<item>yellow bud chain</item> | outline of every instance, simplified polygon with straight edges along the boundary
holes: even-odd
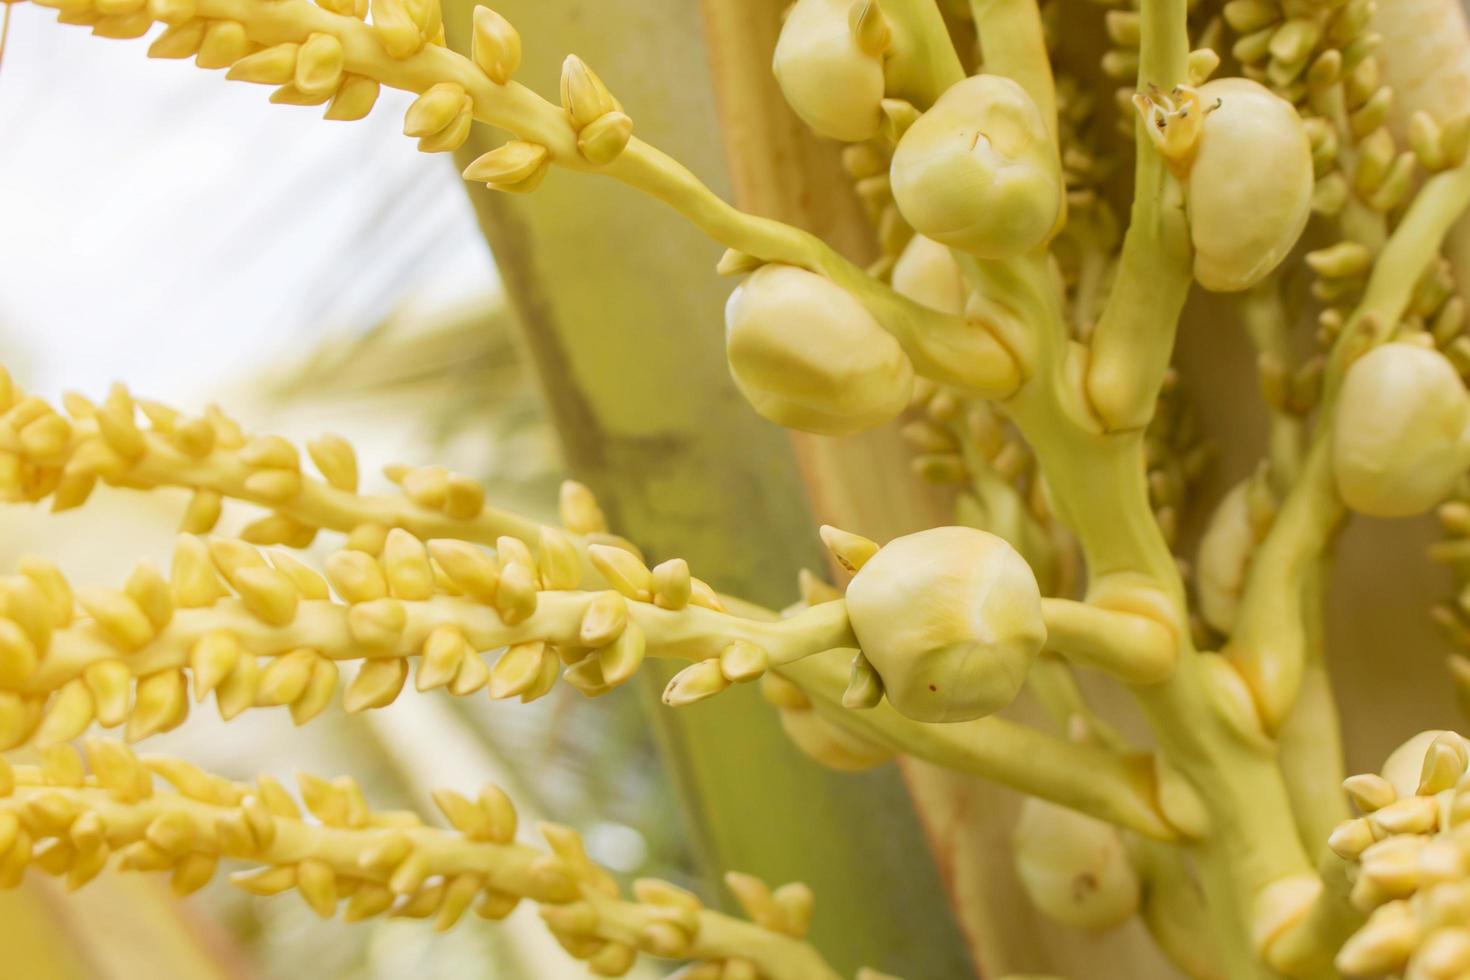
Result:
[[[348,921],[380,914],[433,919],[436,930],[447,930],[471,907],[483,918],[504,919],[523,898],[543,903],[543,916],[561,943],[602,975],[619,975],[631,968],[637,952],[702,962],[741,959],[772,980],[821,980],[838,976],[803,939],[810,916],[810,891],[796,884],[770,891],[758,879],[735,875],[742,904],[759,912],[759,922],[749,922],[706,909],[695,896],[664,881],[636,881],[633,900],[620,898],[616,882],[587,856],[578,833],[566,826],[542,824],[549,852],[516,841],[515,809],[497,787],[487,787],[476,800],[443,790],[434,797],[454,830],[427,826],[411,811],[369,811],[356,781],[298,775],[305,810],[269,776],[253,784],[236,784],[172,758],[138,757],[118,742],[94,740],[85,747],[93,774],[86,775],[77,750],[61,745],[46,751],[42,766],[0,766],[0,887],[15,887],[31,865],[63,879],[70,890],[88,883],[116,856],[121,870],[169,871],[175,892],[187,895],[210,881],[221,858],[244,861],[256,869],[232,876],[233,883],[255,895],[272,895],[295,888],[318,914],[330,918],[342,905]],[[172,790],[154,788],[155,774],[172,784]]]
[[[356,492],[356,459],[349,444],[331,437],[332,453],[311,452],[312,459],[332,470],[329,480],[319,480],[302,471],[297,451],[278,436],[246,437],[232,420],[213,407],[203,418],[189,419],[157,403],[141,403],[150,427],[139,427],[131,397],[119,385],[101,408],[73,395],[67,399],[70,421],[39,399],[21,394],[6,376],[0,382],[0,499],[37,501],[50,496],[57,511],[80,505],[98,480],[133,488],[179,487],[269,507],[282,522],[273,538],[258,543],[305,545],[315,529],[382,534],[391,527],[404,527],[422,538],[456,538],[490,544],[507,534],[538,548],[543,526],[517,515],[483,505],[483,492],[468,479],[431,466],[418,471],[402,467],[389,470],[405,488],[401,494],[366,495]],[[208,532],[219,515],[217,505],[210,519],[198,520],[191,507],[187,530]],[[51,444],[31,433],[48,430],[60,434]]]
[[[174,29],[181,32],[196,24],[236,24],[241,43],[200,52],[207,64],[223,68],[248,54],[248,41],[263,45],[302,44],[314,35],[335,35],[342,47],[341,79],[363,78],[420,95],[447,84],[464,93],[469,112],[439,132],[452,132],[462,142],[470,118],[512,133],[521,141],[545,147],[548,161],[576,170],[602,172],[667,203],[718,242],[767,262],[779,262],[816,270],[853,295],[899,340],[921,374],[983,394],[1001,397],[1012,394],[1027,372],[997,337],[993,325],[979,319],[940,313],[906,298],[845,259],[814,235],[781,223],[741,212],[719,198],[678,162],[634,136],[607,164],[593,164],[579,145],[580,131],[571,114],[511,79],[499,85],[474,61],[437,44],[409,43],[400,48],[396,28],[375,13],[375,26],[299,0],[194,0],[190,17]],[[64,18],[90,20],[89,0],[45,0],[45,6],[63,8]],[[280,101],[310,104],[324,103],[331,94],[306,97],[288,84]],[[124,36],[137,37],[152,23],[147,9],[134,15],[143,31],[122,30]],[[154,50],[160,56],[186,57],[201,49],[197,43],[180,51]],[[429,136],[420,147],[427,150],[452,149]],[[540,180],[538,175],[515,189],[530,190]]]
[[[687,573],[651,573],[630,553],[593,545],[595,561],[631,592],[637,568],[657,590],[632,599],[616,592],[540,589],[528,550],[503,540],[499,555],[457,542],[427,548],[404,530],[393,530],[380,560],[361,552],[339,551],[328,563],[328,575],[347,603],[329,597],[327,582],[285,553],[265,555],[238,540],[180,537],[170,585],[142,565],[122,591],[82,589],[75,596],[88,615],[73,619],[71,587],[53,567],[29,560],[22,575],[0,581],[0,658],[0,744],[10,747],[34,735],[44,742],[66,741],[96,720],[108,726],[127,721],[130,740],[174,727],[187,717],[189,679],[199,700],[212,690],[226,718],[254,705],[289,705],[300,724],[326,707],[337,685],[339,661],[364,662],[345,699],[349,712],[382,706],[393,700],[407,679],[409,659],[419,657],[417,686],[468,694],[489,685],[491,697],[530,700],[548,693],[562,665],[583,693],[598,695],[631,678],[646,654],[719,664],[722,652],[737,643],[759,648],[761,669],[854,643],[842,602],[825,604],[784,620],[746,619],[724,613],[711,593],[691,594]],[[478,652],[509,647],[493,668],[487,668]],[[684,704],[724,689],[727,679],[717,688],[670,700]],[[686,603],[679,608],[663,606],[669,589]],[[759,673],[738,672],[736,680],[751,680]]]

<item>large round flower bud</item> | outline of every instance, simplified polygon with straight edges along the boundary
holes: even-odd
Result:
[[[1470,425],[1470,400],[1455,369],[1440,352],[1411,343],[1388,343],[1374,349],[1350,365],[1340,391],[1332,432],[1333,465],[1338,489],[1345,503],[1356,512],[1379,517],[1407,516],[1424,512],[1444,499],[1467,466],[1467,429]]]
[[[849,294],[823,277],[793,266],[767,265],[756,270],[732,294],[726,306],[726,351],[734,381],[760,415],[785,427],[829,435],[851,434],[872,427],[899,415],[911,398],[913,367],[895,339]]]
[[[1184,111],[1205,112],[1186,182],[1186,200],[1191,239],[1195,250],[1194,273],[1197,282],[1212,291],[1237,291],[1249,288],[1270,273],[1295,245],[1309,217],[1314,178],[1310,140],[1295,107],[1253,80],[1223,77],[1198,88],[1196,105]]]
[[[1009,544],[995,535],[967,527],[940,527],[893,539],[862,565],[845,593],[850,621],[863,652],[882,679],[887,699],[897,711],[920,722],[957,722],[989,715],[1013,701],[1046,637],[1038,586],[1029,566]]]
[[[1025,90],[1010,78],[979,74],[952,85],[901,137],[891,161],[890,174],[893,197],[905,220],[920,234],[986,259],[1006,258],[1029,251],[1043,243],[1055,227],[1062,207],[1063,181],[1043,115]]]
[[[799,117],[820,136],[852,142],[873,138],[879,130],[885,83],[882,56],[862,49],[849,22],[850,0],[800,0],[792,7],[782,27],[773,58],[773,72],[788,103]]]
[[[1139,906],[1140,890],[1138,876],[1129,861],[1122,836],[1115,827],[1100,820],[1037,798],[1027,798],[1022,807],[1013,838],[1015,866],[1024,889],[1035,906],[1054,921],[1076,928],[1102,930],[1121,924],[1134,914]]]
[[[958,315],[964,314],[968,290],[959,266],[949,248],[921,235],[915,235],[899,255],[892,270],[891,283],[895,291],[906,297],[940,312]]]

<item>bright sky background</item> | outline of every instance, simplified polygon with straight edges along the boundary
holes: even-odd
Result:
[[[0,357],[27,388],[52,398],[67,387],[97,396],[119,377],[140,393],[189,403],[208,398],[213,389],[289,357],[291,343],[311,344],[322,330],[362,330],[402,303],[434,308],[494,288],[494,270],[448,155],[424,155],[400,131],[408,96],[386,89],[369,119],[352,123],[323,121],[321,109],[270,105],[266,86],[224,81],[224,73],[145,56],[151,36],[127,42],[93,37],[87,28],[56,24],[52,10],[17,2],[0,77]]]

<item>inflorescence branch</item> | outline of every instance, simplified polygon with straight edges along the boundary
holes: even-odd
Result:
[[[14,887],[30,865],[63,879],[68,890],[87,884],[114,859],[121,870],[170,872],[174,892],[188,895],[212,879],[222,859],[247,863],[252,869],[231,875],[231,882],[254,895],[269,896],[295,889],[318,915],[355,921],[378,915],[432,919],[437,930],[449,930],[470,908],[483,919],[502,920],[526,898],[542,904],[541,916],[560,944],[599,976],[620,976],[631,968],[638,953],[687,961],[717,977],[765,977],[774,980],[834,980],[838,975],[803,938],[810,922],[814,896],[799,882],[772,889],[750,875],[732,874],[726,878],[751,922],[706,909],[696,896],[663,880],[639,879],[626,899],[610,875],[590,860],[576,831],[560,824],[540,825],[548,851],[517,841],[517,811],[501,789],[490,784],[473,799],[451,790],[436,790],[433,799],[453,829],[427,826],[413,811],[370,811],[358,784],[348,776],[332,780],[299,773],[300,803],[268,775],[251,784],[238,784],[171,757],[139,757],[118,741],[88,740],[89,774],[78,751],[62,744],[46,750],[41,766],[0,766],[0,887]],[[158,776],[171,788],[155,787]]]

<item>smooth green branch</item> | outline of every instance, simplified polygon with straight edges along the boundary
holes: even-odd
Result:
[[[964,70],[935,0],[882,0],[881,10],[893,28],[893,41],[885,61],[886,93],[904,99],[924,110],[948,88],[965,77]]]
[[[1078,744],[993,716],[971,721],[946,724],[927,724],[906,719],[885,702],[869,710],[851,711],[841,706],[850,675],[851,651],[835,650],[784,665],[776,672],[798,684],[809,695],[826,718],[877,743],[945,767],[992,780],[1162,841],[1176,839],[1179,835],[1159,811],[1153,762],[1145,755],[1123,756],[1097,746]]]
[[[1191,283],[1191,248],[1181,188],[1150,141],[1142,119],[1135,123],[1137,147],[1133,205],[1112,291],[1094,329],[1084,387],[1092,406],[1107,430],[1143,429],[1149,421],[1172,354],[1177,322]],[[1145,0],[1141,5],[1138,88],[1141,93],[1153,85],[1166,92],[1188,80],[1187,4],[1182,0]]]
[[[970,9],[981,42],[985,72],[1010,78],[1022,86],[1041,111],[1055,144],[1057,140],[1057,104],[1054,81],[1037,3],[1033,0],[970,0]]]
[[[1318,427],[1299,478],[1283,504],[1275,522],[1258,549],[1244,589],[1236,630],[1226,651],[1255,691],[1266,724],[1273,729],[1281,724],[1298,696],[1307,649],[1303,605],[1307,579],[1347,512],[1334,486],[1329,435],[1342,377],[1353,358],[1390,337],[1408,307],[1414,285],[1438,253],[1445,236],[1470,204],[1470,167],[1470,162],[1429,178],[1378,255],[1363,298],[1330,352]]]
[[[1042,613],[1047,629],[1047,647],[1077,664],[1105,671],[1130,684],[1152,684],[1167,678],[1177,662],[1178,641],[1158,619],[1133,613],[1113,610],[1062,598],[1042,598]]]

